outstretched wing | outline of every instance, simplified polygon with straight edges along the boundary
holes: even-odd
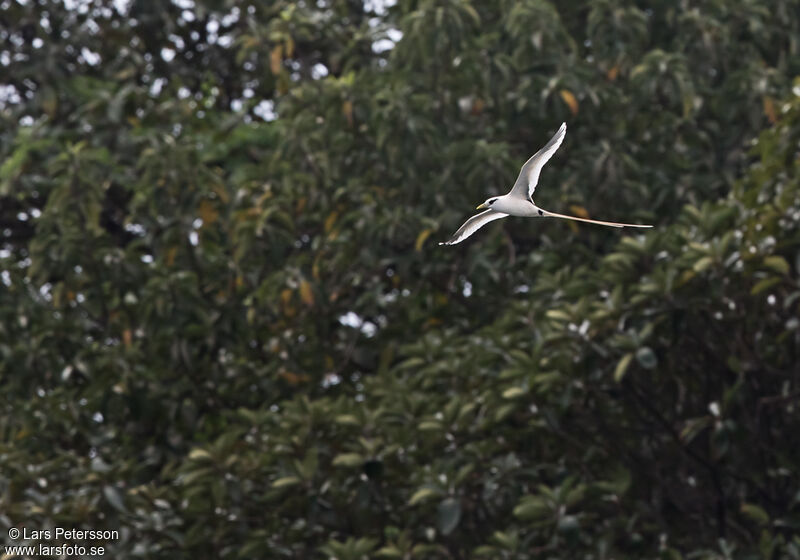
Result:
[[[530,158],[522,167],[514,185],[509,194],[519,198],[532,198],[534,192],[538,182],[541,170],[548,161],[560,146],[566,134],[566,123],[564,122],[548,143]]]
[[[453,245],[459,243],[470,236],[486,224],[494,220],[500,219],[508,216],[508,214],[489,209],[468,219],[453,235],[451,239],[438,245]]]
[[[611,222],[595,220],[573,216],[554,213],[543,210],[545,217],[554,217],[559,218],[579,221],[601,225],[620,228],[624,227],[647,228],[654,227],[651,225],[634,224]]]

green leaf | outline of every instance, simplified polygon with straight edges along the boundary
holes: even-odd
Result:
[[[546,316],[551,319],[559,321],[570,321],[572,317],[565,312],[559,309],[551,309],[546,312]]]
[[[343,414],[335,417],[333,421],[337,424],[347,426],[359,426],[361,423],[355,415],[349,414]]]
[[[625,375],[632,359],[633,359],[633,353],[627,353],[621,358],[616,367],[613,376],[614,381],[620,382]]]
[[[109,485],[103,486],[103,494],[108,503],[112,505],[117,511],[124,513],[128,512],[122,497],[119,492],[115,487]]]
[[[584,484],[580,484],[574,488],[570,490],[564,499],[564,503],[567,507],[572,508],[585,498],[586,490],[587,487]]]
[[[680,434],[681,440],[686,444],[690,443],[697,435],[712,424],[712,420],[708,417],[698,417],[687,421],[683,429]]]
[[[769,256],[764,259],[764,266],[780,274],[786,275],[790,272],[790,267],[787,261],[781,256],[773,255],[774,256]]]
[[[403,552],[394,545],[388,545],[381,548],[375,552],[375,556],[381,558],[397,559],[400,560],[403,558]]]
[[[422,487],[415,492],[409,500],[408,505],[413,506],[438,496],[442,493],[438,490],[430,487]]]
[[[273,482],[271,486],[276,489],[289,487],[297,485],[301,483],[301,479],[296,476],[287,476],[279,478]]]
[[[599,481],[592,484],[592,488],[593,488],[604,494],[612,494],[616,496],[621,496],[627,491],[631,483],[631,476],[629,471],[623,468],[619,467],[612,474],[612,478],[609,480]]]
[[[760,281],[753,286],[750,292],[753,295],[757,295],[765,291],[782,282],[782,279],[778,277],[773,277],[771,278],[767,278]]]
[[[494,420],[497,422],[501,422],[514,412],[518,406],[518,403],[507,403],[497,408],[494,413]]]
[[[441,533],[446,536],[450,534],[459,523],[461,516],[461,507],[460,502],[456,499],[451,497],[443,500],[439,505],[437,509],[437,525]]]
[[[760,525],[764,525],[769,523],[769,516],[765,510],[756,504],[743,503],[740,508],[741,513],[748,518]]]
[[[10,157],[6,158],[0,166],[0,180],[4,180],[11,179],[20,172],[27,158],[29,146],[26,144],[17,148]]]
[[[366,557],[366,555],[374,549],[377,544],[378,540],[371,538],[358,538],[352,547],[353,553],[356,557]]]
[[[557,527],[560,532],[568,533],[576,531],[580,528],[580,524],[578,518],[574,515],[565,515],[560,517],[557,524]]]
[[[503,391],[502,397],[506,399],[514,399],[523,396],[528,392],[526,388],[520,387],[511,387]]]
[[[365,460],[362,455],[355,453],[346,453],[338,455],[334,458],[332,462],[333,466],[342,467],[346,467],[350,468],[363,466]]]
[[[704,256],[697,260],[692,267],[695,272],[699,273],[709,268],[713,262],[713,258],[709,256]]]
[[[673,548],[665,548],[661,550],[660,555],[661,560],[682,560],[683,556],[678,551]]]
[[[513,515],[518,518],[526,521],[535,520],[539,520],[552,515],[553,511],[544,498],[537,496],[524,496],[519,503],[513,510]]]
[[[519,535],[515,532],[503,532],[498,530],[493,533],[492,537],[494,541],[507,550],[513,551],[517,549],[519,542]]]
[[[196,461],[203,460],[211,460],[211,454],[207,450],[199,448],[195,448],[190,451],[188,458]]]

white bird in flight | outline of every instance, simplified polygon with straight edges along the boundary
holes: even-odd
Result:
[[[626,227],[648,228],[652,225],[620,223],[595,220],[560,214],[547,211],[540,208],[534,204],[532,197],[537,185],[541,170],[560,146],[566,134],[566,123],[562,123],[559,129],[546,145],[530,158],[522,167],[518,177],[509,193],[502,196],[490,198],[476,208],[487,210],[468,219],[453,235],[451,239],[439,245],[453,245],[463,241],[489,222],[509,216],[528,217],[550,217],[574,220],[601,225],[621,228]]]

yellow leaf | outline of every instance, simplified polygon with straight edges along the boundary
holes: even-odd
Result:
[[[278,44],[272,49],[270,53],[270,69],[273,75],[279,74],[281,70],[283,58],[283,45]]]
[[[295,205],[295,213],[297,214],[301,214],[304,210],[306,206],[307,202],[307,197],[302,197],[297,200],[297,201]]]
[[[349,126],[352,127],[354,123],[353,118],[353,105],[351,100],[345,100],[342,105],[342,111],[346,118]]]
[[[568,106],[573,115],[576,115],[578,112],[578,102],[574,95],[570,91],[566,89],[560,90],[560,95],[562,99]]]
[[[284,289],[281,293],[281,300],[283,305],[286,306],[290,303],[292,295],[292,291],[289,289]]]
[[[589,215],[587,211],[584,207],[577,205],[571,205],[569,208],[576,216],[589,219]]]
[[[435,327],[442,324],[442,320],[438,318],[432,317],[431,316],[423,325],[427,328]]]
[[[227,192],[223,186],[217,185],[212,188],[213,192],[216,193],[219,198],[223,204],[227,204],[229,200],[229,196]]]
[[[278,75],[276,90],[281,95],[288,93],[290,83],[287,73],[282,73]]]
[[[609,69],[606,73],[606,76],[609,81],[615,81],[619,74],[620,69],[619,65],[615,65]]]
[[[304,382],[308,381],[309,377],[305,374],[296,374],[292,372],[286,371],[281,371],[278,375],[286,381],[289,385],[296,386]]]
[[[57,111],[58,105],[58,98],[54,89],[46,85],[41,91],[40,95],[42,108],[50,117],[54,117]]]
[[[167,266],[171,266],[174,264],[177,252],[177,246],[173,246],[168,249],[165,256],[165,262]]]
[[[246,36],[242,42],[242,46],[243,50],[251,50],[258,46],[261,41],[259,37],[253,36]]]
[[[132,344],[132,333],[131,329],[125,329],[122,334],[123,340],[123,342],[126,348],[130,348]]]
[[[300,283],[299,290],[301,298],[304,303],[309,306],[313,306],[314,302],[314,297],[311,285],[308,281],[302,280]]]
[[[430,229],[423,229],[419,234],[416,240],[415,247],[416,252],[421,250],[426,240],[430,235],[433,231]]]
[[[775,124],[778,120],[774,101],[771,97],[765,96],[763,99],[763,106],[764,112],[768,119],[771,124]]]
[[[269,184],[265,185],[266,190],[256,201],[257,208],[256,213],[265,206],[264,203],[273,197],[273,193],[271,192]]]
[[[680,276],[676,284],[676,288],[684,285],[690,281],[696,276],[695,272],[691,269],[686,269]]]
[[[203,200],[200,204],[197,211],[198,215],[203,221],[203,228],[207,225],[213,224],[218,218],[219,214],[214,205],[211,201],[207,200]]]
[[[295,43],[292,37],[287,37],[284,42],[286,54],[287,57],[292,57],[294,52],[295,44]]]
[[[333,227],[338,217],[338,211],[332,211],[326,219],[324,223],[324,227],[325,233],[329,233]]]

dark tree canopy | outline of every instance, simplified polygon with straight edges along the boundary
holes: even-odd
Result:
[[[118,529],[121,538],[103,543],[112,558],[443,558],[800,558],[800,77],[800,4],[795,0],[576,1],[524,0],[293,1],[199,0],[0,0],[0,527]],[[567,139],[542,173],[536,203],[556,212],[657,225],[650,231],[616,230],[544,219],[495,222],[459,246],[438,247],[488,195],[506,193],[521,165],[566,120]]]

